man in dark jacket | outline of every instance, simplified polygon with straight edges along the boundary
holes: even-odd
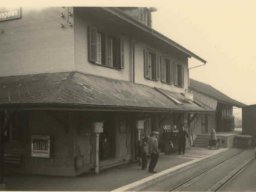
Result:
[[[178,150],[180,155],[181,153],[184,154],[185,152],[186,142],[186,138],[188,138],[188,134],[186,130],[185,131],[184,126],[181,126],[183,127],[179,130],[178,137]]]
[[[154,171],[156,165],[158,160],[159,155],[158,142],[158,137],[159,133],[157,131],[153,131],[152,135],[149,139],[148,145],[149,147],[150,159],[150,163],[148,169],[149,172],[152,173],[156,173],[156,171]]]

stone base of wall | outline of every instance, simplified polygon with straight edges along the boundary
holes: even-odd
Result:
[[[41,175],[58,176],[77,176],[77,174],[74,169],[73,167],[37,167],[27,166],[21,167],[23,166],[17,167],[13,166],[9,166],[5,168],[5,174],[22,174],[37,175]]]
[[[0,183],[0,191],[5,191],[6,189],[6,185],[2,183],[1,185]]]
[[[232,133],[217,133],[217,137],[219,140],[219,147],[222,148],[232,148],[234,145],[234,137],[238,134],[236,133],[230,132]]]

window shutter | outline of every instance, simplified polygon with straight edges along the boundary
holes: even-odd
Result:
[[[161,81],[165,83],[166,83],[166,64],[163,60],[161,63]]]
[[[149,72],[150,74],[149,67],[149,54],[147,50],[144,50],[144,76],[146,79],[150,79],[150,75]]]
[[[184,67],[185,66],[181,65],[181,87],[184,87]]]
[[[160,72],[161,58],[158,54],[156,57],[156,79],[154,79],[158,81],[160,78]]]
[[[123,69],[124,67],[124,39],[122,38],[120,38],[120,69]]]
[[[115,57],[118,53],[117,54],[115,48],[114,50],[115,44],[115,43],[114,39],[108,36],[106,36],[106,62],[105,62],[107,66],[112,67],[116,64],[114,63],[116,63],[118,62],[114,60]]]
[[[124,68],[124,43],[123,39],[119,38],[114,38],[114,48],[113,46],[114,54],[114,67],[120,69]]]
[[[173,60],[170,60],[170,73],[169,71],[170,77],[170,84],[174,84],[174,65]]]
[[[173,81],[174,85],[178,85],[178,75],[177,64],[175,63],[173,63],[173,71],[174,83]]]
[[[88,27],[88,60],[92,62],[96,62],[97,58],[97,29],[94,27]]]

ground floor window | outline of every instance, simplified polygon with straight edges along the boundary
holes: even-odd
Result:
[[[10,123],[8,127],[4,132],[4,139],[6,142],[11,141],[13,141],[22,142],[24,137],[24,131],[26,127],[27,129],[27,117],[26,113],[22,112],[15,112],[11,115],[10,119],[11,117]]]

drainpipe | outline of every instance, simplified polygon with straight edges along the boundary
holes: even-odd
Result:
[[[4,131],[8,128],[11,118],[11,113],[8,113],[8,111],[2,111],[0,115],[0,190],[5,190],[4,177]]]
[[[2,113],[1,111],[1,117],[0,134],[0,190],[5,190],[4,177],[4,142],[3,137],[4,133],[3,135],[4,130],[5,118],[4,112]]]
[[[99,158],[99,141],[100,133],[104,132],[103,131],[103,122],[95,122],[93,126],[94,132],[96,134],[96,138],[95,153],[95,172],[97,175],[100,171]]]

